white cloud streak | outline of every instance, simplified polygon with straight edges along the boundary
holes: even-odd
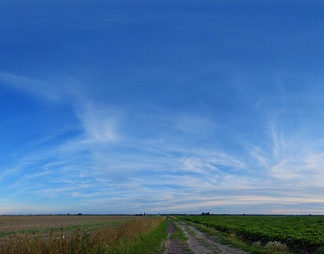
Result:
[[[49,83],[35,79],[27,77],[9,73],[4,72],[0,72],[0,77],[1,83],[6,85],[9,87],[15,88],[16,90],[21,91],[27,92],[36,96],[43,99],[47,99],[53,101],[60,101],[62,96],[61,91],[60,93],[59,87],[54,86]]]
[[[61,198],[72,199],[77,207],[83,207],[88,213],[101,206],[97,212],[141,212],[145,209],[154,212],[187,212],[208,209],[213,212],[242,208],[238,211],[258,209],[263,212],[294,211],[293,206],[297,204],[309,205],[316,204],[322,205],[324,200],[309,187],[316,187],[322,190],[324,179],[321,173],[324,165],[324,156],[322,152],[310,149],[312,140],[307,140],[302,137],[287,134],[280,130],[276,121],[269,121],[264,129],[268,135],[264,144],[254,144],[244,140],[237,145],[246,150],[244,155],[233,152],[216,145],[203,145],[200,140],[207,140],[209,133],[219,129],[212,118],[178,114],[165,116],[158,119],[153,115],[145,114],[146,124],[160,129],[164,134],[163,139],[159,136],[161,132],[151,131],[149,138],[131,137],[132,128],[139,128],[141,123],[130,123],[132,110],[96,102],[78,91],[58,90],[48,83],[4,73],[0,73],[0,78],[15,88],[53,102],[58,101],[62,94],[69,94],[70,105],[74,110],[78,124],[79,134],[69,140],[65,140],[51,147],[37,149],[19,160],[14,166],[8,167],[0,174],[0,181],[5,184],[0,188],[7,193],[13,190],[17,193],[31,195],[40,200],[50,199],[55,203]],[[25,205],[18,207],[12,207],[13,211],[24,210]],[[62,204],[62,209],[71,208],[67,202]],[[34,141],[37,146],[42,147],[42,142]],[[3,208],[0,213],[6,213],[9,208]],[[14,175],[16,180],[9,180]],[[48,206],[48,211],[55,206]],[[18,194],[11,194],[12,198]],[[125,207],[133,209],[128,211]]]

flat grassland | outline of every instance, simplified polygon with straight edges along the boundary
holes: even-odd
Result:
[[[51,215],[37,216],[29,215],[31,216],[0,216],[0,254],[24,253],[25,254],[51,254],[55,253],[59,254],[116,253],[144,253],[157,253],[156,251],[166,237],[166,221],[163,217],[155,216],[108,216],[92,215],[88,216],[84,215],[79,216],[73,215],[67,216]]]
[[[76,228],[81,227],[89,229],[93,228],[94,229],[106,225],[117,225],[125,221],[140,218],[139,216],[124,216],[84,215],[80,216],[72,215],[34,215],[22,216],[18,215],[13,216],[9,215],[7,216],[0,216],[0,237],[10,234],[33,232],[63,230],[70,230]]]

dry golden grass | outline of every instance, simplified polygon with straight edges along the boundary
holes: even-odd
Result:
[[[6,232],[18,231],[25,230],[41,230],[55,228],[64,228],[76,226],[80,226],[90,224],[106,224],[128,220],[138,218],[134,216],[84,216],[86,215],[78,216],[49,216],[46,215],[42,216],[0,216],[0,234]]]
[[[24,228],[17,226],[19,220],[24,221],[25,225],[28,225],[27,221],[30,222],[30,229],[48,229],[48,225],[52,228],[52,224],[49,224],[52,220],[56,226],[60,226],[65,225],[74,226],[78,224],[80,227],[73,230],[67,230],[62,227],[58,230],[49,231],[31,232],[11,234],[0,239],[0,253],[3,254],[60,254],[113,253],[133,253],[134,249],[141,247],[143,240],[150,239],[149,234],[155,230],[160,225],[163,218],[159,217],[124,217],[92,216],[81,218],[74,218],[73,216],[69,217],[74,219],[73,223],[66,220],[68,216],[64,217],[57,216],[45,218],[47,216],[37,216],[33,218],[22,217],[17,219],[17,221],[11,221],[15,225],[19,228],[18,232]],[[95,230],[82,227],[82,225],[89,225],[89,221],[93,222],[106,223],[108,218],[110,222],[122,221],[122,223],[112,226],[108,224],[101,224]],[[35,223],[38,217],[41,219],[41,223]],[[9,220],[6,225],[10,225]]]

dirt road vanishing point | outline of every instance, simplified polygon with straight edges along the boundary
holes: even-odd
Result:
[[[190,225],[183,222],[176,222],[169,220],[167,229],[168,235],[168,239],[166,243],[166,248],[163,254],[248,254],[246,251],[238,250],[222,244],[217,241],[217,237],[212,237],[206,234],[201,232],[194,227]],[[177,241],[172,239],[171,236],[177,230],[174,224],[175,222],[178,228],[180,228],[188,239],[186,242]]]

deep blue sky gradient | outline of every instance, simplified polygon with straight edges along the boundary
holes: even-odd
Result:
[[[324,206],[323,192],[324,188],[323,68],[324,64],[323,4],[319,1],[280,2],[196,1],[32,1],[1,1],[0,6],[0,193],[0,214],[25,213],[153,213],[175,212],[248,213],[322,214]]]

